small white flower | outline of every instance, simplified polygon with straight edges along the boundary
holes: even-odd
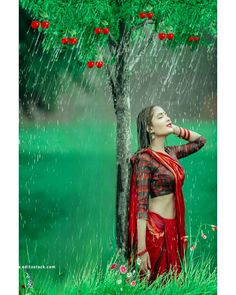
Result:
[[[134,269],[132,273],[133,273],[134,275],[135,271]]]
[[[141,264],[141,260],[138,256],[137,260],[137,264],[140,265]]]
[[[122,280],[120,278],[118,281],[117,279],[117,284],[121,284],[122,282]]]
[[[132,276],[132,273],[130,272],[128,272],[127,275],[128,278]]]
[[[120,288],[121,291],[123,291],[123,288]]]

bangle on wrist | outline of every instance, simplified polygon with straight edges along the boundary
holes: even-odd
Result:
[[[190,136],[190,131],[189,130],[185,128],[184,130],[184,134],[183,138],[187,140],[189,140]]]
[[[180,126],[179,129],[180,131],[178,137],[181,137],[182,129]]]
[[[190,136],[190,131],[189,130],[185,128],[179,127],[180,128],[180,132],[178,136],[179,137],[184,139],[189,140]],[[182,134],[183,132],[183,136]]]
[[[147,252],[147,251],[146,247],[145,249],[137,253],[138,256],[141,256]]]
[[[190,136],[190,132],[187,128],[188,135],[187,136],[187,140],[189,141]]]

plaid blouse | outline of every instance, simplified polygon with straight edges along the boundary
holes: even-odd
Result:
[[[164,166],[158,162],[152,157],[148,153],[143,153],[137,157],[137,161],[135,163],[135,167],[137,175],[136,182],[137,187],[138,199],[137,218],[147,220],[148,216],[147,212],[149,207],[149,196],[152,198],[176,192],[175,191],[175,182],[174,175]],[[205,137],[201,136],[193,141],[186,144],[175,146],[169,146],[165,147],[165,151],[176,160],[187,156],[200,150],[206,142]]]

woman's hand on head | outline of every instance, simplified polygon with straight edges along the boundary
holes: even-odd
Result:
[[[176,125],[172,124],[173,133],[176,134],[178,134],[179,127]]]

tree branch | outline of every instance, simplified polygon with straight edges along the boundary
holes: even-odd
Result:
[[[130,72],[137,63],[140,59],[140,58],[144,53],[153,40],[154,34],[155,36],[155,31],[153,30],[150,35],[147,41],[144,45],[139,51],[136,57],[132,63],[129,67],[129,70]]]
[[[110,87],[111,87],[111,89],[114,101],[114,106],[116,106],[117,99],[117,95],[114,81],[112,77],[112,74],[110,70],[109,65],[105,63],[104,65],[105,65],[106,74],[108,78]],[[97,46],[97,47],[101,53],[102,57],[103,55],[102,48],[98,45]]]
[[[114,53],[114,48],[113,48],[111,43],[109,39],[108,38],[107,42],[109,50],[112,56]]]
[[[115,49],[117,49],[117,42],[115,41],[114,40],[110,34],[109,37],[107,40],[108,45],[111,55],[115,55]]]
[[[117,43],[115,39],[111,33],[109,33],[108,41],[113,47],[117,47]]]
[[[132,28],[131,27],[131,31],[137,30],[137,29],[142,27],[147,24],[154,24],[153,20],[149,19],[146,20],[140,23]]]
[[[106,72],[109,82],[111,88],[114,101],[114,105],[116,108],[117,96],[116,90],[115,86],[114,81],[113,81],[111,72],[108,65],[105,65]]]

